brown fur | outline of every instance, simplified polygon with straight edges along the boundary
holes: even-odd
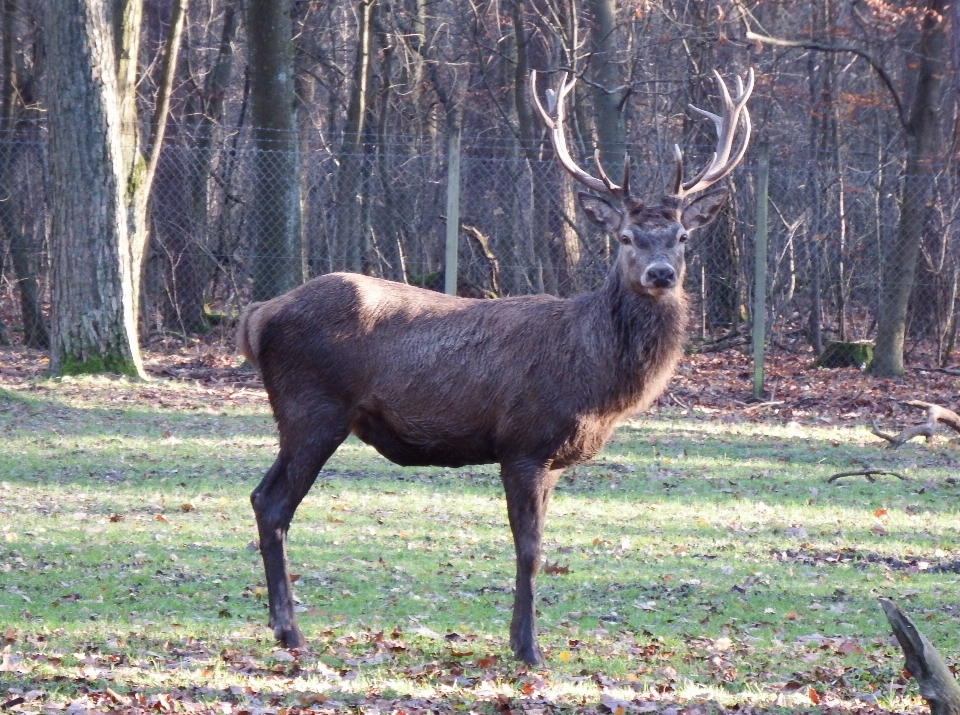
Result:
[[[569,300],[540,295],[487,301],[452,297],[418,288],[354,274],[332,274],[319,277],[278,298],[251,306],[240,321],[238,344],[251,363],[259,366],[279,429],[280,455],[251,497],[258,524],[268,584],[271,626],[286,646],[299,647],[305,642],[295,622],[284,543],[291,517],[325,461],[351,432],[397,464],[454,466],[499,462],[517,554],[517,584],[510,642],[517,656],[529,663],[543,662],[535,634],[534,587],[547,502],[561,469],[593,457],[607,441],[619,418],[647,407],[662,391],[680,355],[686,320],[683,247],[686,232],[714,217],[724,197],[715,195],[681,213],[677,202],[625,212],[593,197],[581,198],[588,213],[618,236],[624,247],[601,289]]]

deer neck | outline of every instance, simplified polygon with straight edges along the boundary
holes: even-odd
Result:
[[[599,334],[595,336],[599,345],[603,345],[601,363],[606,363],[602,368],[618,378],[607,383],[614,386],[607,398],[624,410],[644,408],[658,396],[680,357],[687,324],[687,307],[685,294],[680,287],[669,294],[656,298],[638,293],[624,284],[619,278],[619,271],[614,267],[601,288],[591,295],[591,312]]]

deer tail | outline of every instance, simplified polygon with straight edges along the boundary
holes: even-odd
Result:
[[[264,316],[258,314],[265,302],[256,302],[248,305],[241,316],[237,330],[236,339],[238,349],[253,366],[259,369],[259,349],[260,333],[262,329]]]

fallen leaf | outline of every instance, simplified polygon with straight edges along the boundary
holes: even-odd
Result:
[[[856,642],[850,639],[845,639],[837,648],[837,652],[843,654],[857,654],[862,653],[862,649],[858,646]]]
[[[550,575],[566,575],[570,573],[570,569],[569,566],[562,566],[557,562],[546,561],[543,570],[544,573]]]

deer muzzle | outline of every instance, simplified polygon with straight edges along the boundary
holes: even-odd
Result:
[[[673,266],[664,262],[657,262],[648,266],[644,272],[641,279],[641,283],[645,288],[663,290],[673,288],[677,283],[677,273]]]

